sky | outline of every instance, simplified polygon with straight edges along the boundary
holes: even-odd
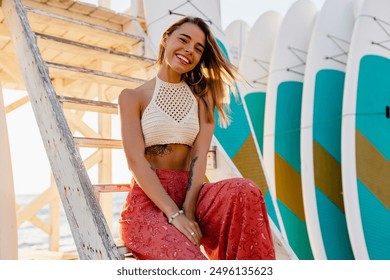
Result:
[[[10,141],[10,145],[14,178],[14,188],[16,195],[29,194],[36,194],[45,191],[50,185],[50,168],[38,129],[30,104],[26,104],[20,108],[8,114],[7,115],[8,134]],[[232,22],[239,19],[243,20],[251,27],[261,14],[270,10],[278,11],[283,17],[295,0],[221,0],[221,14],[222,26],[224,29]],[[129,181],[130,172],[127,169],[127,165],[124,159],[122,150],[117,151],[113,151],[117,166],[113,171],[114,179],[116,183],[125,183]],[[25,92],[10,91],[3,89],[5,106],[24,96]],[[125,9],[129,6],[130,0],[126,1],[122,0],[111,0],[111,5],[114,10],[121,11]],[[324,0],[311,0],[320,9],[323,4]],[[84,0],[89,3],[97,4],[97,0]],[[90,170],[91,177],[95,176],[96,170]]]

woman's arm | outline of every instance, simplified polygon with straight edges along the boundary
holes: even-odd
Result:
[[[139,184],[145,193],[167,217],[170,217],[179,210],[178,207],[162,186],[155,172],[148,161],[144,157],[145,146],[141,126],[140,93],[135,90],[126,89],[122,91],[118,100],[121,125],[121,131],[124,150],[129,168],[138,184]]]
[[[209,150],[211,141],[214,131],[215,122],[207,122],[207,117],[206,111],[207,109],[204,103],[201,100],[199,103],[199,111],[200,131],[196,139],[192,150],[188,188],[185,200],[183,206],[185,212],[187,217],[196,222],[195,215],[195,208],[199,193],[205,179],[206,168],[207,162],[207,154]],[[207,101],[212,111],[214,108],[211,98]]]

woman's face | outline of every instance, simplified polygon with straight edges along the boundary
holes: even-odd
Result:
[[[192,70],[199,62],[203,53],[205,46],[206,37],[202,30],[196,25],[191,23],[190,23],[184,23],[168,36],[164,38],[163,43],[165,49],[165,53],[164,62],[168,64],[172,69],[180,74],[183,74]]]

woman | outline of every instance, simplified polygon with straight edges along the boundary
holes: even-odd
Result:
[[[119,97],[119,103],[123,144],[129,168],[133,175],[132,188],[123,207],[120,222],[121,227],[120,232],[122,240],[137,259],[274,259],[275,255],[264,201],[259,189],[252,181],[244,179],[232,179],[214,183],[204,183],[206,167],[206,159],[213,133],[215,124],[213,112],[216,107],[223,123],[229,123],[223,103],[228,95],[226,84],[233,86],[234,78],[233,67],[226,61],[206,23],[199,18],[185,17],[168,28],[163,35],[158,58],[159,69],[156,77],[138,88],[123,90]],[[207,257],[199,250],[202,244]]]

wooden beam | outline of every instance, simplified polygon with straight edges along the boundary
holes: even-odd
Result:
[[[0,184],[1,199],[0,208],[0,260],[5,259],[18,259],[17,225],[16,221],[15,202],[15,198],[11,156],[9,143],[6,116],[4,109],[3,94],[0,82],[0,171],[1,169]]]
[[[93,186],[95,193],[97,199],[100,200],[101,198],[101,194],[113,193],[120,192],[128,192],[131,190],[131,186],[128,184],[95,184],[97,185],[93,185]]]
[[[87,137],[92,137],[99,138],[102,136],[94,130],[92,128],[79,118],[78,119],[77,115],[72,112],[68,111],[70,112],[66,112],[66,117],[70,124],[71,122],[74,127],[73,127],[83,135]]]
[[[97,5],[87,3],[82,1],[73,1],[73,4],[67,9],[57,7],[53,5],[48,5],[44,3],[40,3],[35,0],[22,0],[23,5],[29,7],[39,10],[47,11],[47,12],[61,15],[90,23],[90,24],[99,25],[110,29],[121,30],[121,26],[119,24],[115,24],[110,22],[89,16],[93,11],[97,9]],[[64,0],[59,0],[60,3]],[[112,13],[115,14],[114,10]]]
[[[9,113],[22,106],[28,103],[29,101],[29,97],[27,96],[25,96],[12,103],[7,106],[6,107],[5,109],[6,113]]]
[[[125,81],[136,83],[140,85],[146,82],[146,80],[131,77],[127,76],[110,73],[96,70],[94,70],[78,67],[66,65],[50,62],[46,62],[46,65],[51,68],[54,68],[67,71],[75,72],[83,74],[87,74],[91,75],[98,76],[110,79]]]
[[[76,148],[60,104],[52,85],[45,63],[40,54],[35,38],[20,0],[3,0],[2,6],[7,25],[9,29],[27,89],[42,138],[51,166],[72,233],[81,259],[120,259],[120,256],[95,196],[92,187],[88,174],[83,164],[81,157]]]
[[[145,38],[138,36],[134,35],[124,32],[117,30],[104,27],[100,25],[93,24],[88,22],[54,13],[47,11],[41,10],[34,8],[25,6],[25,10],[29,12],[34,13],[41,16],[45,16],[51,18],[67,22],[73,24],[79,25],[81,27],[86,27],[100,31],[102,31],[108,33],[122,36],[131,39],[136,41],[133,43],[143,42]]]
[[[96,85],[102,85],[102,84],[118,88],[118,95],[123,88],[135,88],[141,85],[138,83],[109,78],[84,73],[62,70],[63,69],[49,68],[50,76],[54,79],[64,79],[71,83],[73,87],[81,87],[87,84]],[[82,97],[85,98],[85,96]],[[78,111],[81,112],[83,111]]]
[[[48,188],[44,193],[40,195],[31,203],[26,206],[20,211],[18,211],[17,220],[18,226],[22,225],[21,224],[35,216],[35,215],[43,206],[47,204],[54,198],[56,194],[56,190],[53,188]]]
[[[121,140],[111,139],[94,138],[90,138],[74,137],[74,140],[76,144],[80,147],[89,148],[99,148],[104,149],[102,148],[113,149],[122,149],[123,147],[122,142]]]
[[[118,105],[113,103],[108,102],[98,101],[87,99],[83,99],[74,97],[62,96],[58,96],[59,101],[63,104],[63,108],[79,110],[94,112],[101,113],[114,114],[118,114]]]
[[[84,164],[87,170],[88,170],[97,164],[102,160],[102,150],[98,150],[84,160]]]
[[[96,192],[104,193],[107,192],[128,192],[132,189],[131,188],[130,184],[94,184],[93,187]]]
[[[60,43],[72,46],[74,46],[86,49],[89,51],[94,51],[106,54],[114,55],[132,59],[146,62],[150,64],[152,64],[156,63],[156,59],[148,58],[146,57],[119,51],[111,49],[104,48],[96,46],[78,42],[75,41],[49,35],[37,32],[35,34],[37,38],[54,41]]]
[[[103,149],[102,154],[102,161],[98,165],[98,183],[105,183],[112,182],[112,149]],[[98,114],[98,130],[102,137],[108,139],[112,138],[112,120],[111,115],[107,114]],[[113,213],[112,194],[106,194],[100,197],[99,202],[108,224],[112,231],[113,223]],[[108,102],[107,97],[105,93],[106,87],[105,85],[99,85],[98,90],[98,99],[102,101]],[[112,72],[112,63],[106,62],[101,62],[101,70],[108,72]]]
[[[34,226],[40,229],[44,232],[48,234],[50,233],[50,225],[45,222],[41,219],[36,216],[37,213],[33,213],[29,218],[20,222],[19,216],[17,216],[17,223],[18,227],[23,223],[27,221],[31,223]],[[20,205],[16,204],[16,210],[18,211],[23,208]]]

